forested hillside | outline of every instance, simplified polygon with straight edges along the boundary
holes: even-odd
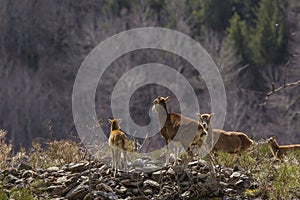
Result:
[[[274,91],[279,87],[300,79],[300,2],[296,0],[190,0],[141,0],[81,0],[49,1],[27,0],[18,1],[0,0],[0,97],[0,128],[5,129],[16,148],[20,146],[28,147],[33,139],[39,137],[49,137],[50,132],[54,138],[70,138],[70,131],[75,131],[72,113],[72,90],[77,71],[85,57],[100,42],[117,33],[134,28],[152,26],[170,28],[186,34],[198,41],[210,54],[219,68],[226,87],[227,103],[227,115],[224,129],[244,131],[257,140],[275,135],[280,143],[300,143],[300,105],[300,86],[286,87],[278,92]],[[125,72],[137,65],[154,62],[165,64],[171,66],[182,74],[189,80],[201,102],[201,112],[210,112],[210,96],[201,75],[186,61],[178,56],[157,50],[138,50],[123,56],[114,62],[104,74],[104,81],[98,86],[96,98],[97,114],[103,123],[104,130],[108,129],[107,118],[111,117],[110,98],[114,85]],[[167,88],[156,85],[148,85],[136,91],[132,98],[131,117],[139,124],[144,125],[149,122],[148,112],[154,98],[159,95],[172,97],[171,112],[179,112],[175,97]],[[274,93],[265,101],[268,91]],[[125,130],[127,124],[122,124]]]

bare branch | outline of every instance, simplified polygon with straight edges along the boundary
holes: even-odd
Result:
[[[285,84],[279,87],[278,88],[271,91],[267,93],[264,101],[261,105],[266,105],[268,101],[270,96],[281,91],[282,90],[288,87],[292,87],[300,85],[300,80],[297,81]]]

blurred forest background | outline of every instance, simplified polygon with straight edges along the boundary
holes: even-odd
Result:
[[[72,90],[77,71],[85,57],[100,42],[114,34],[133,28],[151,26],[170,28],[185,33],[198,41],[209,53],[219,68],[225,83],[228,106],[224,130],[237,130],[245,132],[257,140],[273,135],[277,136],[279,143],[300,143],[300,86],[287,87],[269,96],[268,101],[265,101],[266,94],[281,86],[300,79],[300,1],[296,0],[99,0],[56,0],[52,1],[40,0],[24,0],[20,1],[0,0],[0,97],[0,128],[7,130],[16,150],[21,146],[28,147],[33,139],[39,137],[47,138],[50,134],[57,139],[70,137],[70,132],[76,133],[73,122],[72,109]],[[104,81],[99,85],[96,97],[97,113],[103,124],[104,129],[108,133],[107,118],[111,117],[110,98],[114,85],[125,72],[140,64],[156,62],[172,66],[189,80],[201,102],[201,112],[210,112],[210,100],[207,88],[200,74],[182,58],[159,50],[139,50],[122,56],[111,65],[104,76]],[[156,95],[171,95],[170,110],[178,113],[178,103],[173,94],[166,88],[156,85],[149,85],[137,90],[131,99],[130,106],[131,116],[140,125],[147,124],[150,119],[147,113]],[[126,124],[121,124],[122,128],[126,129]]]

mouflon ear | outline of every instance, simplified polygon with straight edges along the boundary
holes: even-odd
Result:
[[[108,123],[111,124],[112,124],[112,119],[108,119]]]
[[[196,113],[196,115],[200,118],[202,118],[202,114],[200,113]]]
[[[164,99],[166,102],[169,101],[169,96],[165,97]]]
[[[210,120],[215,114],[216,113],[211,113],[209,119]]]
[[[122,118],[120,118],[117,120],[119,124],[122,122]]]

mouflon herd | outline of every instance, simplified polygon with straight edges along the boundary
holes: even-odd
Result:
[[[169,101],[169,97],[163,97],[159,96],[153,100],[153,111],[157,113],[159,127],[161,135],[165,141],[167,150],[166,155],[166,161],[165,165],[169,165],[170,151],[170,144],[174,144],[174,155],[175,159],[174,164],[178,164],[178,150],[181,145],[189,157],[195,156],[191,149],[196,146],[198,154],[201,152],[207,153],[210,157],[210,151],[213,152],[223,151],[232,154],[238,154],[248,149],[255,143],[246,133],[231,131],[226,131],[219,129],[213,129],[211,122],[214,113],[208,114],[203,114],[197,113],[199,119],[198,121],[184,116],[177,113],[169,113],[167,106],[167,102]],[[126,133],[122,132],[120,128],[121,119],[109,119],[110,127],[109,143],[112,153],[112,166],[114,169],[114,177],[116,174],[117,170],[121,168],[121,153],[123,153],[124,162],[123,163],[123,167],[124,171],[127,171],[127,151],[133,151]],[[284,154],[289,151],[300,150],[300,144],[286,145],[279,146],[274,137],[270,137],[267,141],[275,158],[282,159]]]

